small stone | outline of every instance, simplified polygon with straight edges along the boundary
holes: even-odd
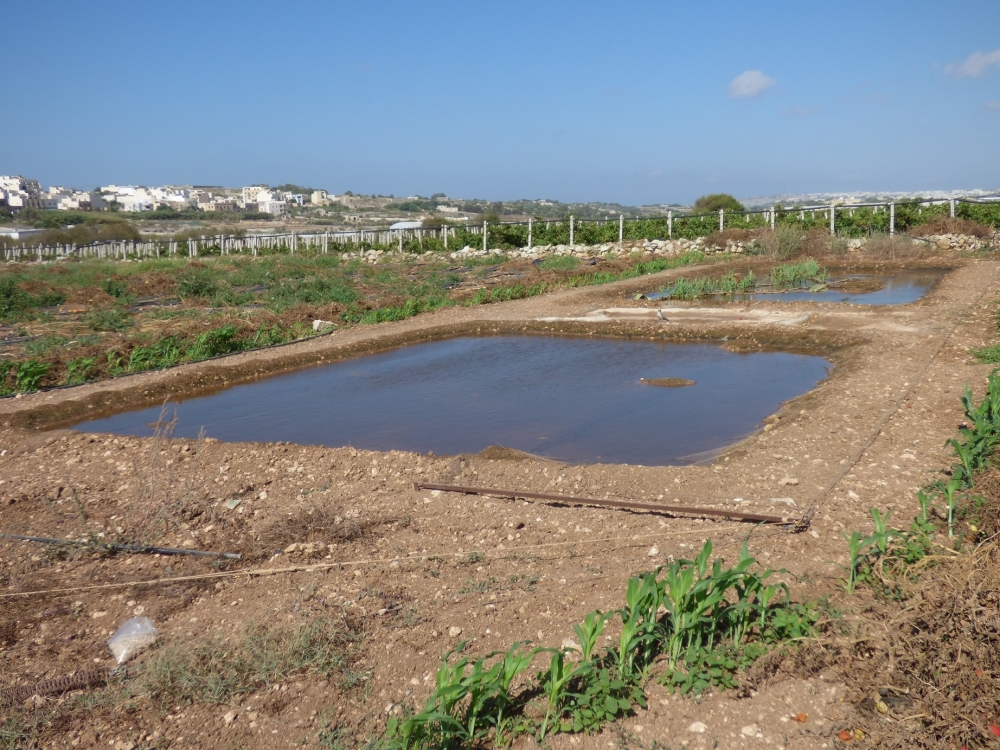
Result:
[[[653,557],[658,556],[659,552],[658,548],[654,545],[655,546],[651,546],[647,553],[648,557]]]
[[[458,636],[463,632],[461,627],[455,626],[451,626],[448,632],[450,637],[454,638]]]
[[[707,726],[704,722],[697,721],[688,726],[688,731],[694,733],[705,733],[707,730]]]
[[[755,724],[751,724],[741,728],[741,734],[748,737],[755,737],[759,735],[760,731],[759,727]]]
[[[780,480],[779,484],[785,486],[797,486],[799,483],[799,479],[792,477],[786,477]]]
[[[232,725],[236,719],[237,715],[235,711],[228,711],[222,718],[224,723],[227,727]]]

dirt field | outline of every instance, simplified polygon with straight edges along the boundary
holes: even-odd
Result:
[[[734,562],[745,539],[760,563],[780,570],[797,598],[829,596],[836,607],[851,608],[838,583],[848,551],[841,532],[872,529],[868,508],[891,509],[899,526],[915,516],[915,491],[951,461],[943,445],[963,419],[959,399],[966,384],[980,393],[991,366],[977,364],[967,350],[995,342],[1000,263],[941,256],[906,265],[952,269],[920,303],[886,308],[802,302],[672,303],[667,322],[655,318],[656,303],[631,297],[654,287],[649,277],[487,306],[445,309],[394,323],[347,329],[283,347],[0,401],[0,532],[63,538],[117,540],[155,537],[159,546],[241,552],[243,561],[69,550],[0,539],[0,689],[114,665],[105,640],[127,618],[144,613],[160,629],[157,653],[214,639],[215,650],[235,649],[247,628],[295,630],[333,622],[343,640],[337,663],[260,681],[244,692],[202,691],[192,704],[179,693],[129,693],[129,676],[114,678],[110,687],[18,702],[4,714],[36,747],[211,748],[352,747],[382,730],[387,715],[404,703],[420,707],[430,692],[440,656],[463,639],[478,656],[523,640],[559,647],[586,612],[619,606],[628,578],[673,558],[690,557],[710,538],[717,554]],[[279,444],[124,438],[54,428],[130,405],[156,405],[172,394],[210,391],[277,372],[444,336],[514,332],[716,341],[744,350],[778,347],[823,354],[835,363],[829,380],[785,406],[765,428],[703,466],[566,465],[498,450],[479,455],[438,456]],[[557,735],[545,744],[553,748],[831,748],[839,731],[864,726],[868,735],[852,746],[876,747],[880,720],[859,715],[861,696],[841,669],[828,667],[778,675],[742,697],[730,689],[689,700],[650,683],[649,708],[594,735]],[[806,532],[742,523],[414,490],[414,482],[471,485],[793,515],[814,512]],[[655,285],[691,271],[690,267],[654,276]],[[828,267],[857,268],[862,261],[839,260]]]

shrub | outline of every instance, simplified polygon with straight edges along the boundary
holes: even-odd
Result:
[[[700,196],[694,203],[691,208],[691,214],[700,214],[714,212],[721,210],[739,212],[745,211],[745,207],[736,198],[729,194],[721,193]]]
[[[806,236],[802,230],[795,227],[779,224],[772,230],[764,230],[755,242],[755,249],[762,254],[779,259],[786,259],[796,254],[802,249]]]
[[[865,245],[865,254],[874,259],[893,261],[907,259],[917,259],[926,253],[922,243],[917,243],[905,235],[874,234]]]

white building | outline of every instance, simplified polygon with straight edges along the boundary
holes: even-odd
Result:
[[[242,188],[242,201],[244,204],[251,203],[257,203],[257,195],[261,192],[267,192],[268,190],[267,186],[263,185],[256,185],[254,186],[246,187]]]
[[[255,197],[255,201],[260,212],[267,213],[277,216],[284,215],[287,211],[287,203],[274,193],[268,190],[262,190],[257,193]]]
[[[37,180],[31,180],[19,175],[15,176],[0,176],[0,188],[5,194],[5,203],[13,211],[18,211],[28,208],[44,208],[41,187]]]
[[[326,190],[315,190],[310,197],[310,203],[313,205],[327,205],[330,201]]]

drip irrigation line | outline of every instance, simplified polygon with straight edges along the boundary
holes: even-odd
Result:
[[[192,556],[221,558],[233,560],[241,560],[243,555],[235,553],[155,547],[151,546],[109,543],[97,545],[102,548],[118,552],[126,552],[146,554],[158,554],[170,556]],[[40,537],[14,534],[0,533],[0,539],[8,539],[56,545],[89,546],[91,542],[75,540]]]
[[[747,513],[711,508],[682,506],[607,500],[555,494],[527,492],[523,491],[438,484],[428,484],[414,483],[415,490],[436,490],[456,493],[543,500],[548,503],[559,503],[569,505],[590,505],[618,509],[642,510],[673,515],[680,513],[689,515],[719,517],[735,520],[773,525],[788,525],[797,524],[796,520],[785,517]]]
[[[424,560],[434,557],[466,557],[471,554],[497,555],[549,547],[579,545],[620,541],[635,542],[640,539],[661,538],[695,534],[704,535],[704,529],[688,529],[688,530],[657,533],[624,537],[599,537],[557,542],[549,542],[498,549],[429,552],[390,558],[377,558],[272,568],[246,569],[133,581],[7,593],[0,593],[0,600],[11,598],[74,593],[140,586],[158,585],[243,576],[248,578],[300,572],[323,572],[348,566],[363,566]],[[724,532],[740,530],[741,526],[730,526],[714,529]],[[638,544],[628,544],[625,546],[643,546]]]
[[[820,490],[808,508],[804,517],[812,518],[819,504],[856,465],[878,437],[889,420],[895,415],[923,378],[929,368],[965,319],[979,304],[992,288],[998,273],[994,271],[993,278],[981,294],[959,314],[959,318],[950,331],[939,343],[929,358],[913,379],[911,383],[878,422],[866,440],[851,457],[844,466],[826,486]]]

